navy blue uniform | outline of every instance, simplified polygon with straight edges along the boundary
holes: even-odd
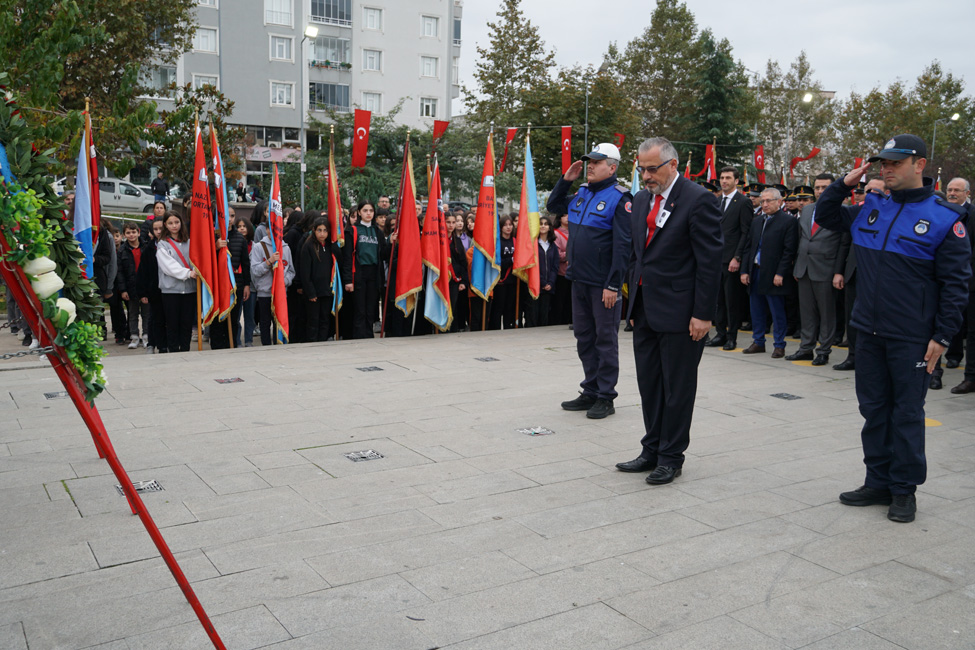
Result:
[[[612,401],[617,395],[615,388],[619,373],[618,348],[618,331],[621,314],[621,301],[617,301],[612,309],[606,309],[602,302],[602,290],[620,293],[629,257],[631,196],[627,188],[619,184],[615,174],[599,183],[581,185],[576,194],[568,196],[572,183],[560,177],[547,202],[548,212],[568,215],[569,235],[567,246],[568,269],[566,276],[572,283],[573,330],[577,341],[577,351],[583,365],[585,377],[581,385],[585,396]]]
[[[926,461],[924,451],[924,400],[929,382],[924,357],[931,339],[946,347],[962,323],[962,313],[967,304],[971,252],[965,227],[960,221],[964,210],[935,196],[929,178],[921,188],[892,192],[888,198],[872,192],[858,209],[841,205],[850,190],[841,179],[827,188],[817,203],[816,223],[825,228],[850,231],[857,261],[857,296],[849,324],[859,330],[856,343],[856,392],[865,423],[861,433],[866,469],[865,486],[898,494],[913,494],[926,477]]]

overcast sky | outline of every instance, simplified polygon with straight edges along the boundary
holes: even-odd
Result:
[[[945,70],[965,79],[967,95],[975,91],[975,46],[975,3],[969,0],[851,0],[847,2],[823,0],[782,5],[778,3],[747,1],[691,0],[687,3],[695,16],[699,30],[709,26],[718,39],[729,38],[735,57],[751,70],[763,72],[769,58],[777,59],[784,70],[804,49],[825,90],[835,90],[842,99],[852,90],[864,92],[877,85],[884,87],[899,77],[912,84],[924,67],[937,58]],[[610,41],[616,41],[621,50],[648,26],[656,0],[613,0],[609,2],[582,2],[570,0],[521,0],[524,15],[536,26],[547,47],[555,51],[558,65],[589,64],[599,65]],[[460,81],[472,88],[477,53],[474,44],[486,47],[490,44],[486,23],[497,19],[498,2],[486,0],[467,0],[464,4]],[[769,29],[769,9],[773,9],[780,29]],[[454,107],[454,113],[466,112],[459,100]]]

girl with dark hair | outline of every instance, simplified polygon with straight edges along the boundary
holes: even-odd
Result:
[[[210,337],[211,349],[225,349],[230,347],[230,337],[232,333],[235,347],[239,347],[241,323],[241,316],[245,302],[250,296],[250,277],[249,246],[245,236],[232,225],[237,223],[234,208],[230,208],[230,216],[232,224],[226,241],[218,240],[218,248],[225,245],[229,254],[231,267],[233,271],[236,290],[236,302],[228,317],[231,324],[232,332],[228,332],[225,322],[214,321],[210,329]]]
[[[196,273],[189,262],[190,246],[186,224],[182,217],[174,211],[168,211],[165,216],[162,238],[157,247],[158,279],[161,293],[167,345],[168,352],[188,351],[190,347],[192,329],[196,319]]]
[[[552,308],[550,314],[550,323],[563,325],[572,323],[571,312],[571,283],[566,276],[568,264],[567,259],[567,249],[569,233],[567,215],[556,215],[554,223],[555,244],[558,251],[558,258],[559,262],[554,294],[552,300]]]
[[[240,216],[236,218],[233,223],[234,230],[244,237],[246,244],[243,254],[247,258],[247,274],[245,278],[238,278],[238,288],[242,282],[249,287],[248,292],[242,296],[243,328],[243,337],[244,347],[253,347],[253,335],[255,327],[255,315],[257,294],[251,285],[250,263],[249,259],[254,240],[255,229],[248,218]],[[242,338],[239,329],[235,331],[235,346],[240,347]]]
[[[281,250],[273,251],[274,245],[269,234],[265,234],[264,238],[253,245],[250,256],[252,283],[252,289],[257,291],[257,306],[260,316],[260,333],[262,345],[267,346],[271,345],[276,337],[276,333],[272,335],[273,318],[272,303],[273,270],[275,263],[282,263],[285,288],[291,285],[295,275],[292,255],[290,247],[282,241]]]
[[[373,324],[378,321],[378,310],[380,291],[383,284],[382,270],[384,261],[389,261],[390,246],[386,237],[374,222],[375,207],[371,201],[365,200],[359,203],[356,210],[359,220],[358,224],[352,225],[351,275],[353,314],[353,338],[373,338]]]
[[[558,257],[558,249],[555,243],[556,239],[551,220],[546,215],[539,218],[538,255],[540,282],[539,297],[535,300],[530,300],[526,312],[526,326],[531,327],[547,326],[550,320],[551,302],[554,294],[559,262]]]
[[[148,307],[148,325],[144,327],[148,334],[146,349],[147,354],[156,352],[165,353],[168,349],[162,300],[159,283],[159,269],[157,259],[157,248],[165,228],[162,217],[152,221],[152,238],[140,247],[141,252],[140,256],[141,261],[136,272],[136,287],[140,302]]]
[[[328,341],[331,319],[331,311],[333,298],[332,283],[333,266],[337,261],[334,251],[330,238],[329,223],[327,218],[319,216],[312,224],[311,234],[300,247],[299,284],[302,288],[302,296],[305,302],[306,326],[306,339],[310,342]]]
[[[504,329],[513,329],[515,320],[515,304],[518,287],[517,278],[512,274],[514,247],[514,224],[510,215],[505,215],[500,218],[500,248],[501,252],[500,277],[494,289],[489,312],[489,330],[501,329],[503,324]]]
[[[306,341],[305,326],[305,303],[300,282],[293,282],[287,292],[287,297],[289,321],[289,343],[300,343]],[[306,233],[304,226],[306,219],[306,214],[298,210],[293,210],[285,223],[283,240],[293,252],[296,277],[300,277],[300,247]]]
[[[450,286],[453,317],[451,328],[452,332],[464,331],[467,327],[469,312],[468,290],[469,280],[469,268],[467,262],[466,250],[461,237],[462,230],[458,229],[459,224],[462,228],[464,224],[462,215],[448,215],[447,220],[449,231],[449,244],[451,259],[452,273]]]
[[[255,230],[254,241],[259,243],[268,233],[268,204],[263,201],[257,201],[254,211],[251,218]]]

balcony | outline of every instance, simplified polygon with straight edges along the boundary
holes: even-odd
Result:
[[[327,60],[316,60],[309,60],[308,64],[310,68],[329,69],[334,69],[338,70],[351,71],[351,63],[345,62],[339,62]]]
[[[335,18],[311,14],[310,18],[312,22],[329,25],[352,28],[352,19]]]
[[[288,25],[292,25],[292,15],[290,12],[286,12],[270,10],[266,10],[265,22],[269,24]]]
[[[453,39],[453,45],[457,47],[460,47],[462,43],[462,40],[460,39]]]

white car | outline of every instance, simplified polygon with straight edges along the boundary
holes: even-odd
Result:
[[[155,202],[154,195],[143,190],[134,184],[116,179],[100,178],[99,183],[101,208],[104,213],[118,212],[123,213],[151,213]]]

